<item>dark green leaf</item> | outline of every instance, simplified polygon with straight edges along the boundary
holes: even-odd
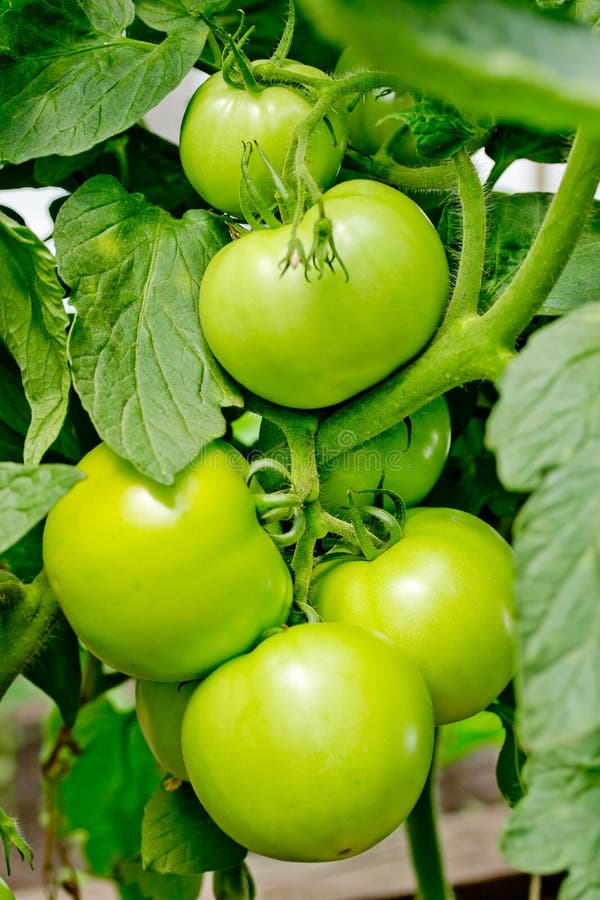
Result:
[[[146,806],[142,830],[142,857],[145,868],[158,872],[189,875],[237,866],[244,858],[247,851],[222,832],[202,807],[188,783],[183,783],[177,791],[169,793],[162,785],[158,787]]]
[[[28,466],[10,462],[0,463],[0,508],[2,512],[0,519],[0,553],[14,544],[44,517],[57,500],[82,477],[82,473],[74,467],[60,464],[51,464],[40,466]]]
[[[565,135],[553,135],[532,130],[509,124],[500,124],[494,128],[485,145],[486,154],[495,162],[494,169],[490,177],[490,183],[495,183],[503,172],[517,159],[527,159],[541,163],[555,164],[565,162],[571,145],[571,136]]]
[[[426,159],[437,160],[450,158],[454,156],[469,143],[480,128],[465,120],[456,109],[435,99],[425,98],[408,107],[402,114],[402,118],[411,130],[419,156]]]
[[[75,723],[79,706],[81,678],[80,656],[78,640],[61,611],[57,616],[40,651],[22,672],[25,676],[55,701],[66,725],[71,726]]]
[[[124,900],[141,900],[145,898],[149,900],[197,900],[202,884],[202,875],[186,876],[166,874],[150,871],[143,868],[140,855],[138,854],[132,858],[123,862],[116,873],[121,895]]]
[[[62,830],[65,834],[82,829],[86,834],[85,853],[94,873],[109,878],[116,876],[120,864],[139,853],[142,815],[144,806],[159,780],[155,762],[139,730],[135,711],[122,712],[115,708],[108,697],[104,695],[81,709],[73,734],[81,752],[74,760],[69,775],[58,787],[63,815]]]
[[[481,309],[487,309],[508,284],[525,257],[542,224],[552,198],[552,194],[528,193],[511,195],[494,194],[489,216],[486,255],[486,268],[482,288]],[[586,302],[600,299],[600,202],[596,201],[575,250],[562,274],[539,312],[546,315],[560,315]]]
[[[158,45],[128,39],[123,32],[135,17],[132,0],[89,0],[84,4],[74,0],[30,0],[8,9],[3,15],[0,45],[6,47],[6,56],[0,56],[0,119],[4,125],[0,137],[0,159],[17,163],[36,157],[55,153],[70,155],[83,152],[99,142],[130,127],[179,83],[198,57],[204,45],[208,29],[204,22],[183,13],[165,40]]]
[[[15,544],[0,555],[0,563],[25,583],[31,583],[43,568],[42,543],[43,539],[44,523],[40,522]]]
[[[528,4],[503,3],[498,0],[439,0],[425,3],[413,0],[303,0],[301,4],[325,36],[338,44],[359,46],[377,67],[397,74],[406,85],[452,103],[462,110],[555,131],[572,131],[583,121],[596,132],[600,132],[600,37],[582,26],[546,16]]]
[[[217,217],[202,210],[189,211],[180,221],[146,202],[141,196],[127,194],[113,178],[99,176],[86,183],[63,206],[57,220],[56,243],[61,275],[73,288],[71,300],[78,312],[71,334],[69,347],[75,386],[98,433],[119,454],[129,459],[143,472],[163,483],[171,483],[176,472],[191,461],[206,442],[223,434],[226,426],[219,407],[240,404],[239,397],[213,358],[201,333],[198,311],[199,284],[210,257],[226,242],[226,230]]]
[[[70,381],[66,352],[66,328],[69,321],[62,304],[63,289],[56,275],[55,261],[43,243],[29,230],[0,213],[0,282],[3,288],[3,302],[0,306],[0,335],[21,369],[25,393],[31,409],[32,416],[25,443],[24,461],[33,464],[38,463],[59,432],[66,413]]]
[[[252,900],[255,896],[255,886],[250,872],[245,862],[240,865],[230,869],[215,872],[213,876],[213,891],[215,900]]]
[[[496,772],[497,783],[501,792],[507,803],[511,806],[515,806],[523,796],[525,791],[523,769],[527,758],[519,742],[516,727],[516,702],[513,684],[511,682],[498,699],[491,704],[489,708],[498,716],[504,730],[504,741],[497,761]]]
[[[20,828],[16,820],[8,816],[0,807],[0,835],[3,845],[6,868],[9,876],[11,872],[10,857],[11,848],[15,848],[19,854],[22,860],[27,861],[33,869],[33,851],[22,835]]]
[[[183,25],[189,27],[191,21],[189,8],[193,7],[195,14],[206,12],[206,0],[200,4],[195,0],[134,0],[136,15],[140,17],[145,24],[158,31],[169,33]],[[221,7],[228,4],[229,0],[225,4],[221,3]]]
[[[598,29],[600,22],[600,0],[576,0],[575,5],[575,14],[578,19],[589,26]]]

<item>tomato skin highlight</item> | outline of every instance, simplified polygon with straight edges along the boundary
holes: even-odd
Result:
[[[135,686],[136,712],[139,725],[146,742],[157,761],[166,772],[184,781],[189,780],[186,772],[181,745],[181,730],[184,713],[191,695],[197,686],[197,682],[188,682],[184,684],[154,682],[138,680]]]
[[[320,861],[346,858],[367,849],[395,829],[409,813],[420,794],[430,766],[433,746],[433,719],[430,699],[421,676],[394,644],[368,630],[343,624],[299,625],[268,638],[252,652],[229,662],[208,677],[193,694],[184,717],[182,740],[186,768],[199,799],[220,827],[239,843],[263,855],[290,861]]]
[[[295,128],[311,113],[312,105],[301,93],[285,85],[272,85],[255,92],[229,86],[219,71],[208,78],[193,95],[183,119],[180,140],[180,155],[183,168],[191,184],[210,205],[239,217],[242,213],[239,196],[243,142],[257,142],[273,167],[281,176]],[[306,161],[319,187],[326,188],[333,183],[344,155],[347,137],[347,124],[345,110],[333,109],[328,116],[331,129],[324,120],[317,124],[310,137]],[[255,148],[249,166],[249,173],[268,204],[274,203],[274,187],[271,175]],[[326,74],[314,67],[288,60],[282,64],[289,70],[314,77],[326,78]]]
[[[418,508],[408,511],[403,538],[372,561],[346,561],[329,563],[317,576],[312,589],[312,599],[324,620],[356,624],[376,630],[394,640],[422,672],[431,693],[437,725],[464,719],[482,710],[500,693],[515,674],[516,656],[514,629],[514,573],[511,547],[488,524],[467,513],[451,509]]]
[[[200,291],[200,318],[209,346],[222,366],[246,388],[273,402],[294,408],[319,408],[339,403],[380,381],[417,354],[432,337],[445,307],[449,284],[448,266],[443,246],[432,224],[414,202],[387,185],[361,180],[338,184],[323,196],[325,214],[331,219],[336,247],[350,274],[347,281],[339,265],[306,279],[302,266],[288,269],[282,277],[279,263],[286,254],[292,226],[253,232],[222,248],[211,260],[205,272]],[[297,233],[305,248],[310,248],[319,210],[313,206],[301,222]]]
[[[278,551],[257,521],[254,500],[243,479],[247,464],[239,454],[221,440],[206,446],[197,460],[177,475],[172,486],[160,485],[146,477],[102,443],[91,451],[78,466],[87,475],[50,510],[44,533],[43,552],[46,572],[60,605],[83,644],[108,665],[133,677],[156,681],[180,682],[195,679],[231,657],[248,649],[265,630],[286,620],[292,597],[291,577]]]

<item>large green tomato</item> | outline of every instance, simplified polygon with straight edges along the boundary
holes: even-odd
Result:
[[[65,614],[82,642],[105,663],[126,674],[153,681],[184,681],[194,679],[233,656],[246,651],[264,631],[285,621],[291,604],[292,588],[290,575],[276,547],[257,521],[254,500],[244,481],[245,461],[224,442],[216,441],[206,447],[196,461],[177,475],[172,486],[158,485],[101,443],[79,463],[86,476],[50,510],[44,533],[44,562],[49,581]]]
[[[408,511],[403,538],[372,561],[345,561],[328,564],[317,577],[311,597],[324,620],[352,623],[375,629],[393,639],[422,671],[431,693],[437,725],[467,718],[485,708],[503,689],[515,673],[514,613],[513,600],[514,581],[512,552],[508,544],[488,524],[465,512],[449,509],[420,508]]]
[[[137,680],[135,691],[137,720],[145,740],[156,759],[165,771],[183,780],[188,780],[181,748],[181,732],[183,717],[189,698],[197,686],[197,682],[188,682],[181,684],[145,681]]]
[[[340,859],[356,855],[385,837],[406,818],[420,795],[431,761],[433,742],[433,718],[430,698],[420,673],[393,643],[371,631],[344,624],[299,625],[268,638],[251,653],[228,662],[204,680],[190,699],[184,718],[182,740],[186,770],[201,802],[220,827],[243,846],[267,856],[292,861],[319,861]]]
[[[273,85],[256,92],[230,86],[217,72],[200,86],[190,101],[183,120],[180,139],[180,152],[183,169],[193,186],[207,202],[218,209],[240,216],[241,210],[239,196],[243,142],[257,142],[271,165],[281,175],[295,128],[311,113],[312,105],[301,93],[286,85]],[[311,131],[306,160],[313,176],[320,187],[325,188],[333,183],[344,155],[347,135],[346,115],[344,110],[332,109],[328,116],[329,124],[323,120]],[[273,204],[275,188],[269,170],[255,148],[250,161],[249,174],[267,202]],[[287,60],[283,66],[299,73],[325,79],[326,75],[316,68]]]
[[[414,202],[389,186],[365,180],[356,180],[335,186],[323,196],[325,212],[332,222],[335,245],[349,272],[348,281],[339,266],[307,279],[301,265],[282,274],[279,265],[286,253],[292,226],[252,232],[222,248],[210,261],[203,278],[200,295],[200,313],[203,330],[214,354],[229,373],[252,392],[276,403],[294,408],[318,408],[338,403],[381,380],[418,353],[431,338],[442,316],[448,291],[448,268],[443,246],[432,224]],[[319,217],[318,206],[307,212],[297,232],[306,250],[311,246],[314,226]]]

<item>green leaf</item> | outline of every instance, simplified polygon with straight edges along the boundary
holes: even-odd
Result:
[[[189,7],[193,7],[195,13],[204,12],[203,5],[195,0],[160,0],[134,0],[136,15],[140,17],[145,24],[156,30],[169,33],[183,25],[190,26],[190,16]],[[225,3],[220,6],[229,5],[229,0]]]
[[[41,241],[28,229],[0,213],[0,282],[3,288],[3,301],[0,307],[0,335],[21,369],[25,391],[32,415],[25,442],[24,459],[26,463],[37,464],[59,433],[66,413],[70,381],[66,352],[66,329],[68,321],[62,302],[64,292],[57,278],[54,259]]]
[[[571,143],[571,136],[562,134],[552,135],[524,128],[511,124],[500,124],[494,128],[485,145],[486,154],[496,163],[490,179],[493,184],[513,161],[520,159],[528,159],[536,162],[553,164],[566,162]]]
[[[0,508],[2,512],[0,519],[0,553],[14,544],[44,517],[57,500],[82,477],[82,473],[71,465],[51,464],[39,466],[28,466],[15,463],[0,463]]]
[[[511,864],[526,871],[544,874],[572,869],[572,883],[560,896],[598,898],[592,884],[598,880],[598,859],[600,855],[600,769],[593,770],[583,767],[573,767],[556,754],[547,754],[529,762],[525,770],[528,792],[512,813],[505,828],[501,845],[502,852]]]
[[[63,818],[61,830],[65,834],[82,830],[86,833],[84,850],[93,872],[100,876],[112,878],[117,874],[119,866],[139,852],[142,816],[144,805],[159,781],[156,765],[138,727],[135,711],[118,711],[105,694],[81,709],[72,735],[81,752],[75,757],[69,775],[57,786]]]
[[[60,209],[55,236],[61,277],[74,288],[70,299],[78,311],[69,344],[75,386],[98,433],[116,452],[132,461],[139,469],[161,483],[171,483],[175,474],[193,459],[205,443],[223,434],[226,426],[219,407],[240,404],[239,396],[210,353],[200,328],[198,310],[199,283],[209,259],[228,239],[222,220],[207,211],[192,210],[179,221],[145,201],[140,195],[129,195],[112,177],[96,176],[80,188]]]
[[[491,414],[486,439],[488,446],[496,451],[501,480],[510,489],[528,491],[538,488],[550,470],[567,463],[600,433],[600,408],[597,401],[600,393],[600,303],[586,305],[535,333],[517,359],[507,367],[499,383],[501,400]],[[592,453],[589,462],[591,467],[596,460]]]
[[[4,855],[7,872],[10,876],[11,871],[10,858],[10,850],[14,847],[20,855],[21,859],[25,861],[33,868],[33,851],[22,835],[20,828],[17,821],[6,814],[2,808],[0,808],[0,835],[4,850]]]
[[[202,51],[208,30],[206,24],[191,16],[183,16],[164,41],[157,45],[126,38],[123,32],[134,19],[134,6],[131,0],[89,0],[84,4],[74,0],[24,0],[4,12],[1,22],[0,47],[5,46],[5,55],[0,57],[0,116],[3,126],[0,142],[0,159],[16,163],[35,157],[53,154],[72,155],[87,150],[97,143],[130,127],[180,82]]]
[[[425,3],[413,0],[302,0],[301,5],[326,37],[337,44],[360,46],[375,67],[397,74],[405,85],[452,103],[463,111],[555,131],[572,131],[582,123],[600,133],[600,36],[575,23],[557,20],[526,4],[503,3],[498,0],[439,0]]]
[[[524,259],[543,222],[553,195],[540,193],[509,195],[493,194],[488,223],[488,232],[486,252],[486,265],[480,304],[482,310],[489,308],[511,280]],[[596,201],[572,256],[549,296],[540,309],[540,314],[551,315],[560,315],[584,303],[600,299],[600,202]]]
[[[464,720],[443,726],[440,730],[440,741],[438,751],[438,762],[443,767],[447,767],[466,757],[475,750],[485,746],[501,744],[503,731],[496,715],[486,711],[482,711],[476,715]]]
[[[202,807],[188,783],[183,783],[177,791],[169,793],[162,785],[158,787],[146,806],[142,831],[142,857],[145,868],[158,872],[190,875],[215,870],[228,869],[241,863],[247,851],[222,832]]]
[[[498,786],[506,802],[511,806],[515,806],[523,796],[525,792],[523,770],[527,758],[519,742],[516,726],[516,700],[512,681],[497,699],[489,707],[499,718],[504,730],[504,740],[498,758],[496,768],[496,775]]]
[[[59,612],[40,651],[24,669],[23,674],[34,684],[42,690],[57,704],[64,722],[69,727],[75,723],[79,707],[81,680],[80,651],[78,639],[62,613]]]
[[[141,858],[138,854],[132,858],[123,862],[118,868],[117,877],[119,884],[119,890],[124,900],[137,900],[143,898],[150,900],[197,900],[202,884],[202,875],[186,876],[166,874],[145,870],[142,865]]]
[[[435,160],[448,159],[456,155],[479,132],[479,127],[465,120],[456,109],[432,98],[424,98],[406,109],[401,116],[412,132],[418,154],[422,158]]]
[[[215,900],[252,900],[255,896],[255,886],[250,872],[245,862],[237,866],[227,870],[215,872],[213,876],[213,891]]]
[[[596,599],[600,590],[600,562],[597,549],[600,544],[600,415],[600,304],[589,304],[535,334],[500,380],[500,401],[489,421],[488,443],[497,450],[500,478],[510,487],[534,490],[515,521],[516,589],[520,651],[520,732],[525,748],[539,752],[567,745],[587,754],[586,740],[600,728],[600,708],[595,700],[600,679],[600,649],[597,638],[600,628],[600,609]]]
[[[85,152],[69,157],[54,155],[37,159],[35,163],[35,181],[41,185],[58,185],[73,193],[86,180],[97,174],[113,174],[129,192],[142,192],[148,201],[170,211],[197,207],[200,200],[183,172],[177,147],[142,127],[135,125],[126,133],[113,137]]]

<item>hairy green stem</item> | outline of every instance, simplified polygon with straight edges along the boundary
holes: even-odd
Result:
[[[297,543],[292,562],[292,569],[294,573],[294,601],[298,604],[307,603],[314,562],[314,554],[316,542],[327,534],[327,529],[321,517],[321,508],[319,502],[315,500],[306,504],[305,511],[306,520],[304,530]]]
[[[559,278],[571,255],[584,227],[600,177],[600,140],[580,130],[576,136],[561,183],[549,208],[541,228],[524,261],[509,285],[485,316],[490,323],[499,341],[510,347],[537,312]]]
[[[419,900],[453,900],[454,895],[445,878],[437,830],[434,795],[435,754],[434,754],[428,777],[419,799],[406,821],[406,826],[412,861],[418,884]]]
[[[465,152],[461,151],[455,158],[455,165],[458,182],[458,191],[462,214],[462,241],[460,261],[455,287],[446,313],[445,324],[463,317],[476,314],[477,310],[483,272],[485,250],[486,224],[484,193],[477,171],[470,158]]]
[[[355,164],[356,168],[372,179],[384,182],[401,190],[422,191],[446,191],[453,190],[456,186],[456,171],[452,163],[445,163],[415,167],[402,165],[391,161],[376,160],[357,151],[349,148],[346,155]]]

